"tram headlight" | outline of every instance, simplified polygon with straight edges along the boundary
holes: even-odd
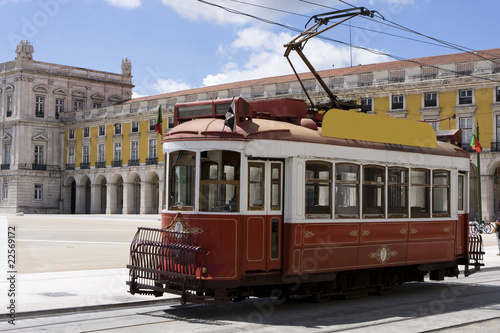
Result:
[[[206,267],[202,267],[201,271],[201,275],[203,276],[207,276],[208,274],[208,269]]]

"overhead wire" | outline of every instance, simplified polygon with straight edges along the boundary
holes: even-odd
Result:
[[[320,35],[316,37],[323,40],[341,44],[347,46],[352,47],[379,55],[385,56],[400,61],[406,61],[417,64],[417,65],[435,68],[442,71],[458,75],[472,77],[493,82],[500,82],[500,80],[497,80],[485,77],[480,77],[476,75],[468,73],[463,73],[434,65],[428,64],[412,59],[408,59],[401,57],[377,50],[353,44]],[[207,1],[208,0],[198,0],[199,2],[222,9],[230,13],[245,16],[268,24],[280,26],[281,27],[300,34],[303,30],[291,26],[267,19],[247,13],[231,8]],[[491,61],[493,60],[480,56],[474,52],[473,54],[481,58]],[[299,0],[299,1],[317,5],[311,1]],[[235,2],[244,3],[244,1],[238,0],[230,0]],[[376,22],[383,23],[383,22],[376,21]]]

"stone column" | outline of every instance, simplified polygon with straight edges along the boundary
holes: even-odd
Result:
[[[93,214],[100,214],[101,212],[101,184],[92,184],[91,187],[91,198],[90,213]]]
[[[487,221],[491,221],[496,219],[495,213],[496,209],[495,210],[494,204],[495,200],[494,199],[497,194],[497,186],[494,181],[494,175],[481,175],[481,187],[482,209],[482,216],[483,220]]]
[[[153,199],[153,195],[152,182],[146,181],[142,181],[141,184],[141,198],[140,213],[143,214],[152,214],[153,204],[154,200]]]
[[[116,194],[117,188],[117,183],[108,183],[107,186],[107,200],[106,214],[116,214],[117,212],[117,192]]]
[[[86,204],[86,185],[76,185],[76,197],[75,214],[85,214],[86,207],[85,202]]]

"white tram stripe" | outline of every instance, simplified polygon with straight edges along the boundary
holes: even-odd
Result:
[[[47,240],[27,239],[19,239],[16,241],[21,242],[37,242],[56,243],[60,243],[81,244],[95,244],[114,245],[130,245],[130,242],[107,242],[87,241],[82,241],[62,240]]]

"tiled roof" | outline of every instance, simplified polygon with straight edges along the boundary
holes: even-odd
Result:
[[[327,77],[340,76],[395,69],[399,69],[424,66],[435,66],[459,62],[478,61],[486,59],[500,59],[500,48],[486,50],[434,56],[372,64],[318,71],[321,77]],[[202,93],[221,90],[234,89],[245,87],[258,86],[296,81],[295,74],[256,79],[202,87],[186,90],[144,97],[127,100],[124,104],[179,96]],[[315,77],[310,73],[303,73],[299,75],[303,79],[311,79]]]

